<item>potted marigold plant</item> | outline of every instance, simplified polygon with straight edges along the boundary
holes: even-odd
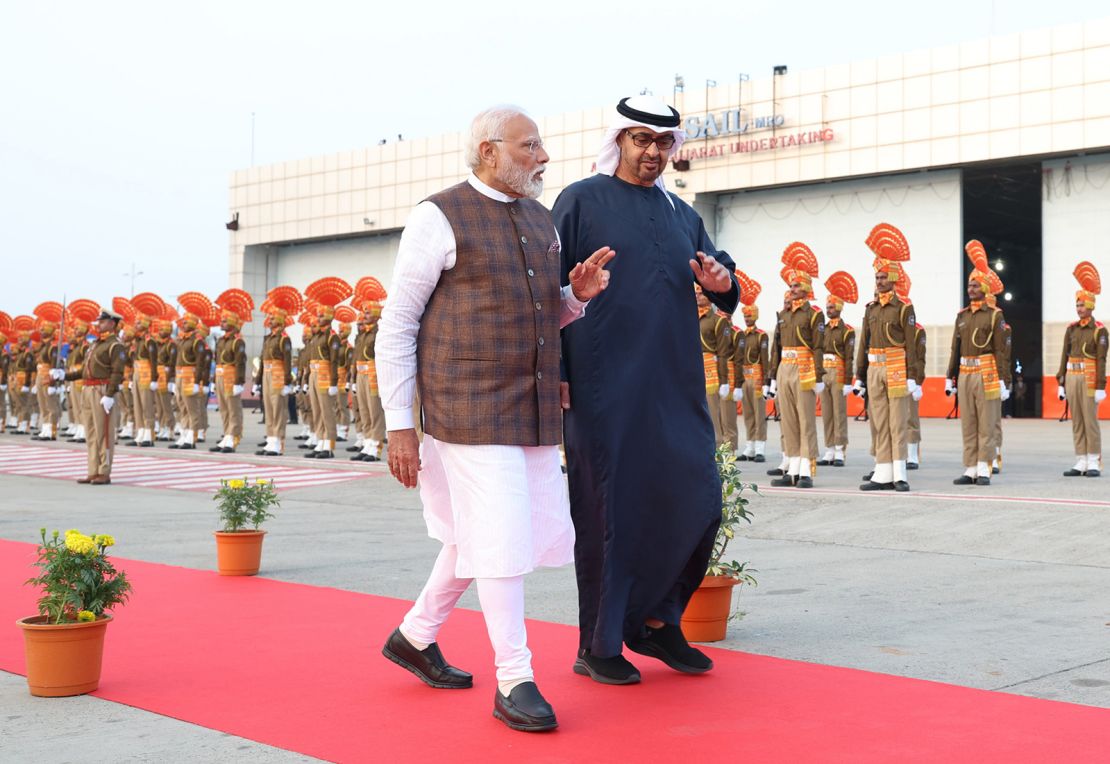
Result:
[[[748,562],[725,561],[725,553],[742,523],[751,523],[752,514],[748,508],[749,500],[743,494],[748,490],[758,493],[756,484],[742,482],[734,451],[726,444],[718,448],[715,455],[722,494],[722,517],[703,581],[692,597],[682,617],[681,626],[688,641],[704,642],[719,641],[725,638],[731,607],[733,588],[741,584],[756,585],[756,580],[751,574],[756,571],[748,567]]]
[[[35,564],[40,574],[25,583],[39,588],[42,594],[37,603],[39,615],[21,619],[17,623],[23,631],[28,685],[32,695],[50,697],[78,695],[94,691],[99,686],[105,631],[113,617],[106,612],[126,602],[132,589],[125,573],[117,570],[107,558],[106,549],[115,543],[113,536],[99,534],[90,536],[71,529],[63,535],[55,530],[49,539],[43,527]]]
[[[245,478],[241,479],[220,480],[221,486],[213,497],[219,504],[219,512],[222,528],[214,533],[217,545],[217,567],[220,575],[238,576],[258,574],[260,566],[264,531],[260,530],[261,523],[274,516],[268,509],[280,503],[273,482],[265,479],[251,480]]]

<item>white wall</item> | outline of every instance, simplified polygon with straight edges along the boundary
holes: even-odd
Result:
[[[302,291],[310,283],[322,277],[333,276],[342,278],[353,286],[363,276],[373,276],[379,279],[388,291],[400,237],[399,233],[340,240],[274,246],[270,255],[267,271],[267,289],[280,285],[291,285]]]
[[[911,250],[911,261],[906,264],[919,321],[924,324],[951,324],[961,305],[962,270],[961,187],[959,170],[949,170],[722,195],[718,204],[716,246],[730,253],[741,268],[764,287],[759,300],[763,329],[772,329],[769,319],[781,306],[785,286],[780,276],[782,251],[793,241],[802,241],[814,251],[820,266],[820,275],[815,284],[816,298],[823,303],[827,294],[822,281],[835,271],[844,269],[854,276],[860,289],[860,304],[845,308],[846,320],[856,326],[873,291],[874,273],[871,266],[874,256],[864,243],[873,226],[886,221],[904,232]]]
[[[1110,289],[1110,155],[1072,158],[1070,171],[1066,171],[1067,160],[1044,162],[1043,167],[1045,173],[1043,211],[1043,297],[1042,320],[1048,324],[1075,321],[1074,294],[1079,287],[1072,273],[1078,261],[1089,260],[1099,269],[1105,289]],[[1096,307],[1096,317],[1101,312],[1104,322],[1110,314],[1104,303]]]

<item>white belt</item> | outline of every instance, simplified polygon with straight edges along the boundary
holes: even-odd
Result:
[[[824,359],[825,363],[831,364],[836,363],[839,357],[834,354],[824,354]]]
[[[885,362],[885,353],[868,353],[868,361],[874,363]]]
[[[1085,362],[1067,362],[1067,369],[1073,371],[1081,371],[1085,370]]]
[[[781,352],[781,357],[788,359],[797,359],[799,356],[797,350],[783,349]]]
[[[960,364],[964,366],[977,367],[981,365],[981,360],[976,357],[961,357]]]

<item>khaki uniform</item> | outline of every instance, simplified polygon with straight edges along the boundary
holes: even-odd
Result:
[[[17,432],[24,433],[29,432],[29,423],[32,413],[30,389],[35,383],[36,368],[35,355],[28,344],[18,346],[13,352],[11,371],[9,375],[9,397],[11,401],[14,416],[18,424]]]
[[[869,404],[869,419],[876,464],[871,482],[881,484],[906,482],[907,441],[906,434],[911,398],[907,383],[917,366],[917,347],[914,341],[916,323],[913,306],[901,300],[891,289],[889,301],[884,305],[879,299],[868,303],[861,332],[857,361],[857,376],[865,383]]]
[[[336,427],[335,404],[329,392],[330,388],[337,386],[337,370],[340,351],[340,342],[338,336],[330,330],[325,333],[318,333],[313,336],[308,345],[308,371],[309,399],[317,440],[323,442],[322,451],[334,451],[335,442],[337,437]]]
[[[1003,436],[1002,419],[1003,421],[1002,408],[1003,402],[1000,397],[997,403],[998,413],[996,418],[995,433],[995,454],[992,473],[1001,471]],[[1004,347],[1004,355],[1001,363],[1009,370],[1011,366],[1012,356],[1012,326],[1003,319],[1001,326],[1005,342]]]
[[[297,407],[306,432],[310,441],[314,443],[316,426],[309,397],[308,389],[310,371],[309,364],[309,345],[314,337],[310,337],[298,351],[297,372]]]
[[[1064,388],[1072,419],[1074,451],[1077,456],[1085,457],[1082,471],[1091,470],[1101,470],[1101,438],[1097,407],[1094,396],[1095,390],[1105,390],[1108,337],[1108,329],[1092,317],[1086,323],[1074,322],[1066,328],[1060,364],[1056,377],[1058,384]]]
[[[722,318],[711,308],[700,319],[699,323],[703,361],[706,383],[707,405],[715,435],[715,441],[718,446],[724,443],[719,390],[722,383],[728,384],[728,359],[732,350],[730,338],[724,331]]]
[[[286,398],[282,393],[284,388],[293,384],[292,371],[292,352],[291,341],[284,331],[276,333],[272,332],[265,337],[261,354],[261,363],[254,381],[260,388],[264,410],[267,438],[277,438],[283,449],[288,419],[288,408]]]
[[[843,459],[843,452],[848,446],[847,408],[843,388],[844,384],[851,384],[854,377],[854,358],[856,335],[855,329],[839,318],[827,320],[823,350],[825,371],[825,390],[820,394],[825,447],[837,458]],[[836,451],[839,447],[839,457]]]
[[[718,395],[719,416],[721,425],[721,444],[729,444],[734,453],[738,448],[738,421],[737,406],[732,394],[742,382],[742,378],[738,378],[738,368],[736,362],[738,343],[741,334],[732,324],[731,316],[723,314],[718,317],[719,331],[725,336],[728,346],[725,358],[726,362],[727,374],[721,381],[729,385],[729,392],[723,399]]]
[[[35,385],[37,389],[36,398],[40,413],[40,434],[37,439],[56,439],[58,424],[61,418],[60,397],[49,372],[57,366],[58,348],[53,342],[53,337],[35,352]],[[54,395],[49,393],[49,389],[55,389]]]
[[[762,330],[755,327],[738,331],[736,362],[738,366],[737,373],[737,382],[742,385],[741,403],[745,426],[746,445],[744,454],[751,457],[758,447],[758,453],[762,454],[767,435],[766,414],[766,405],[762,392],[763,385],[768,384],[769,362],[769,346],[768,335]],[[748,451],[749,447],[753,448],[752,453]]]
[[[8,395],[7,391],[8,383],[8,370],[10,366],[11,359],[9,354],[3,347],[4,342],[0,342],[0,433],[5,432],[8,424]]]
[[[177,422],[176,411],[176,395],[169,392],[168,384],[175,381],[176,377],[177,343],[171,339],[167,338],[158,340],[157,371],[157,377],[158,389],[156,395],[159,428],[160,432],[159,439],[164,441],[169,439]]]
[[[79,342],[74,343],[66,359],[65,368],[67,379],[72,380],[67,383],[68,387],[69,416],[71,423],[77,427],[73,437],[87,442],[87,431],[85,405],[85,400],[83,392],[84,383],[80,377],[89,346],[83,337]],[[76,378],[70,378],[72,373]]]
[[[911,397],[906,437],[908,465],[918,465],[920,460],[921,424],[920,426],[919,402]],[[914,379],[919,387],[923,386],[925,379],[925,360],[927,356],[927,336],[923,325],[917,324],[915,328],[914,340],[916,347],[917,364],[915,368],[909,371],[909,376]]]
[[[246,380],[246,354],[245,343],[238,331],[227,333],[216,342],[215,353],[215,387],[224,436],[230,436],[232,440],[230,447],[235,448],[242,438],[243,428],[243,409],[241,395],[234,395],[235,386],[244,387]]]
[[[370,329],[357,335],[353,355],[353,361],[356,373],[356,394],[360,415],[361,433],[364,441],[362,453],[380,459],[386,431],[384,412],[379,392],[376,368],[375,353],[376,338],[379,326],[376,322]]]
[[[1004,321],[1002,311],[984,304],[962,309],[957,315],[947,373],[949,379],[958,378],[957,390],[963,438],[963,463],[967,477],[989,477],[991,463],[995,454],[996,419],[1001,410],[994,402],[1000,399],[1000,385],[1010,386],[1010,369],[1005,363],[1005,337],[1001,328]]]
[[[353,350],[347,340],[340,338],[337,356],[337,382],[338,392],[334,398],[337,432],[345,441],[350,426],[351,418],[348,384],[350,380],[349,369],[353,355]]]
[[[159,347],[149,334],[137,334],[133,342],[132,354],[133,362],[133,397],[135,424],[139,431],[135,435],[135,442],[152,442],[156,416],[155,407],[156,392],[151,390],[151,385],[158,382],[157,372]]]
[[[121,435],[131,438],[134,434],[135,422],[133,401],[134,397],[134,387],[133,383],[134,371],[134,352],[132,343],[124,343],[125,351],[125,365],[123,381],[118,396],[118,403],[121,409],[119,420],[124,429]]]
[[[204,383],[206,350],[203,340],[194,332],[183,333],[176,341],[175,378],[175,397],[183,433],[182,445],[195,446],[197,438],[197,431],[203,429],[202,411],[206,406],[206,397],[202,389]]]
[[[789,459],[787,474],[792,476],[811,477],[815,472],[818,447],[816,428],[816,382],[825,378],[823,355],[825,324],[823,310],[807,301],[795,301],[799,304],[778,313],[777,352],[771,355],[771,374],[777,385],[778,407],[780,413],[784,455]]]
[[[114,455],[115,435],[121,413],[118,398],[123,379],[128,353],[126,347],[115,334],[108,334],[92,343],[87,349],[82,369],[66,372],[66,380],[82,379],[82,386],[84,423],[87,430],[88,478],[102,483],[109,479]],[[110,411],[105,413],[102,398],[111,398],[116,400]]]
[[[200,419],[201,424],[197,429],[197,442],[204,442],[206,433],[209,427],[209,418],[208,405],[209,395],[205,390],[211,391],[212,362],[214,356],[212,348],[206,336],[200,338],[202,353],[202,368],[200,376],[204,390],[201,391]]]

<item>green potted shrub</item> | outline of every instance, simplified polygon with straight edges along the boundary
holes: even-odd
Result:
[[[758,571],[748,567],[748,562],[725,561],[726,550],[743,523],[751,523],[752,514],[748,508],[749,500],[744,494],[747,490],[758,493],[757,485],[742,481],[735,455],[728,443],[717,448],[715,456],[722,494],[722,517],[703,581],[692,597],[683,615],[681,626],[688,641],[697,642],[721,641],[725,638],[731,607],[733,588],[740,584],[756,585],[756,580],[751,574]]]
[[[264,479],[251,480],[243,479],[221,479],[221,486],[213,498],[218,504],[221,529],[214,532],[217,546],[217,567],[220,575],[239,576],[257,574],[260,567],[263,538],[266,532],[260,529],[261,524],[274,516],[268,509],[280,503],[273,481]]]
[[[24,636],[28,687],[32,695],[48,697],[79,695],[97,690],[100,678],[105,631],[112,618],[107,612],[126,602],[133,589],[125,574],[117,570],[107,558],[106,549],[116,544],[113,536],[100,534],[90,536],[71,529],[63,535],[56,530],[48,540],[43,527],[35,564],[40,574],[25,583],[41,590],[37,605],[40,614],[18,620]]]

